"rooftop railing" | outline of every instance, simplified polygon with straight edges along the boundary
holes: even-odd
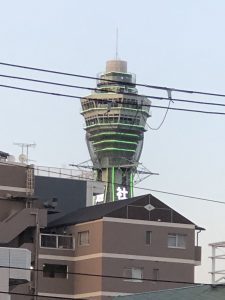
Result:
[[[34,169],[34,174],[37,176],[42,176],[51,177],[62,178],[78,180],[92,180],[94,179],[94,175],[92,171],[88,170],[81,170],[69,168],[61,168],[45,166],[35,166]]]

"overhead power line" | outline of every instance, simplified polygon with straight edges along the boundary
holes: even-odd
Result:
[[[8,75],[4,74],[0,74],[0,78],[1,77],[9,79],[12,79],[25,81],[38,83],[57,86],[70,88],[81,89],[85,90],[94,91],[109,92],[114,94],[125,95],[129,95],[137,97],[145,97],[157,100],[163,100],[175,102],[181,102],[186,103],[203,105],[216,106],[225,107],[225,103],[221,103],[209,102],[192,100],[188,99],[172,98],[172,96],[168,97],[156,96],[152,95],[140,94],[136,94],[128,92],[122,92],[124,91],[118,92],[109,90],[105,88],[101,89],[84,86],[67,84],[58,82],[48,81],[31,78],[16,76]]]
[[[139,279],[141,278],[135,278],[127,276],[110,275],[102,274],[87,273],[77,272],[66,272],[66,274],[71,275],[81,276],[96,277],[104,278],[115,279],[132,280]],[[163,279],[144,278],[140,279],[143,281],[150,282],[171,283],[181,284],[198,285],[209,285],[211,284],[201,283],[196,283],[188,281],[171,280]],[[9,267],[4,266],[0,266],[0,268],[18,270],[24,270],[36,272],[43,272],[43,270],[41,269],[34,269],[17,267],[7,266]],[[62,271],[58,271],[57,273],[63,273]]]
[[[51,296],[47,295],[43,295],[27,293],[15,292],[11,292],[13,291],[8,292],[2,291],[0,289],[0,294],[12,295],[16,296],[33,297],[37,297],[37,299],[46,298],[50,299],[54,299],[69,300],[73,299],[75,298],[67,297]],[[210,284],[196,284],[192,283],[192,286],[213,286]],[[83,297],[76,299],[78,300],[86,300],[86,298],[81,298]],[[148,292],[144,292],[142,293],[146,293]],[[138,293],[141,294],[141,292]],[[123,279],[125,279],[124,277]],[[151,292],[150,290],[149,292]]]
[[[0,84],[0,87],[5,88],[23,91],[35,93],[50,95],[55,96],[70,98],[79,99],[83,97],[81,96],[67,94],[64,94],[60,93],[43,91],[43,90],[30,89],[19,87],[14,86],[10,85],[6,85]],[[212,111],[208,111],[191,109],[183,108],[169,107],[169,108],[165,106],[153,105],[142,104],[142,106],[155,108],[162,109],[178,111],[188,112],[205,114],[218,115],[225,115],[225,112]],[[97,101],[99,100],[98,98],[94,98],[88,97],[89,100]],[[128,105],[132,105],[137,108],[137,104],[130,104]],[[117,101],[117,103],[119,103],[123,104],[122,100],[121,102]],[[109,103],[113,101],[108,100]],[[171,99],[166,99],[169,100]]]
[[[158,130],[161,128],[165,121],[170,108],[171,102],[173,102],[172,98],[171,100],[170,98],[168,105],[168,106],[164,115],[161,122],[160,123],[157,127],[153,127],[149,125],[148,121],[146,119],[146,124],[149,129],[157,131]],[[143,112],[142,115],[143,117]]]
[[[87,79],[95,80],[99,80],[99,78],[97,77],[84,75],[72,73],[58,71],[47,69],[33,67],[22,65],[0,62],[0,65],[17,68],[25,69],[29,70],[42,72],[55,74],[69,76]],[[221,97],[225,97],[225,94],[219,93],[205,92],[201,91],[184,89],[174,88],[162,86],[150,85],[151,84],[136,83],[136,86],[139,86],[154,89],[169,91],[184,93],[195,94],[212,96]],[[104,79],[101,78],[102,81],[111,82],[120,84],[120,83],[124,84],[124,82],[114,80]]]
[[[208,198],[191,195],[184,194],[155,189],[146,188],[144,187],[140,187],[134,186],[135,190],[136,189],[153,192],[170,195],[175,196],[192,199],[209,202],[221,204],[225,204],[225,201],[222,201]],[[50,173],[63,176],[67,176],[68,178],[72,178],[80,180],[82,180],[81,176],[76,175],[68,174],[62,172],[52,171],[51,169]],[[112,184],[112,182],[108,181],[99,180],[89,179],[84,179],[89,182],[94,182],[107,183]],[[35,169],[40,172],[44,172],[49,173],[49,170],[34,167],[34,169]],[[15,164],[6,162],[1,162],[0,164],[9,165],[15,166]],[[120,183],[114,182],[114,184],[118,184]],[[125,185],[125,187],[129,187],[129,185]]]
[[[156,127],[151,127],[148,123],[146,119],[146,125],[147,125],[149,129],[154,130],[156,131],[160,129],[164,123],[166,119],[167,115],[168,114],[171,103],[175,101],[172,100],[172,95],[171,91],[167,91],[168,97],[171,100],[169,100],[167,109],[164,115],[162,120],[158,126]]]
[[[134,186],[135,190],[136,189],[147,191],[160,193],[169,195],[176,196],[193,199],[209,202],[221,204],[225,204],[225,201],[223,201],[212,199],[201,197],[190,195],[183,194],[172,192],[165,191],[161,190],[147,188]],[[107,183],[111,184],[113,183],[109,181],[97,180],[92,180],[90,179],[86,181],[94,182]],[[68,176],[68,174],[65,174],[61,172],[51,171],[51,173],[61,175]],[[69,178],[81,179],[81,177],[80,176],[70,175],[69,174]],[[48,173],[49,171],[47,170],[38,168],[38,171],[42,171]],[[120,183],[114,182],[114,184],[118,184]],[[125,185],[125,187],[129,187],[129,185]]]
[[[140,187],[134,186],[135,190],[136,189],[153,192],[170,195],[180,197],[186,198],[199,200],[202,201],[210,202],[214,203],[223,204],[225,205],[225,201],[222,201],[208,198],[190,195],[173,192],[166,191],[162,190],[146,188],[144,187]],[[76,179],[81,180],[81,176],[68,174],[62,172],[52,171],[52,169],[50,173],[63,176],[67,176],[68,178],[72,178]],[[112,184],[112,182],[108,181],[98,180],[90,179],[86,179],[86,181],[93,182],[107,183]],[[44,172],[49,173],[49,170],[34,167],[34,169],[35,169],[40,172]],[[0,164],[16,166],[13,163],[3,162],[0,163]],[[120,183],[114,182],[115,185],[119,184]],[[125,187],[129,187],[129,185],[125,185]]]

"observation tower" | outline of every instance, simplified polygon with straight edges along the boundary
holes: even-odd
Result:
[[[93,164],[93,168],[96,173],[96,180],[103,181],[105,186],[104,198],[104,202],[108,202],[125,199],[133,197],[133,184],[140,156],[142,151],[146,121],[149,116],[150,100],[146,97],[138,95],[136,87],[136,79],[135,74],[127,73],[127,62],[122,60],[111,60],[106,62],[106,71],[98,75],[97,86],[95,91],[91,94],[81,98],[82,111],[81,113],[85,119],[86,140],[91,159]]]

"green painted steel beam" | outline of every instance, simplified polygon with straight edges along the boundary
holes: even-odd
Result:
[[[94,145],[111,142],[119,143],[123,143],[128,144],[137,145],[138,143],[137,142],[133,142],[120,140],[102,140],[104,141],[94,142],[93,145]]]
[[[133,174],[131,171],[130,178],[130,196],[133,197]]]
[[[121,148],[120,148],[109,147],[107,148],[96,150],[95,151],[95,152],[110,151],[119,151],[134,152],[135,154],[136,150],[129,149]]]
[[[112,167],[112,172],[111,176],[112,176],[111,180],[112,188],[112,201],[116,200],[115,199],[115,169],[116,168]]]
[[[120,132],[116,132],[108,131],[109,132],[104,132],[93,135],[90,137],[95,137],[105,135],[122,135],[134,137],[139,137],[139,136],[138,134],[124,133]]]

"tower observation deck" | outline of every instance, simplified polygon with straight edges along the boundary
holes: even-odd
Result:
[[[85,119],[86,141],[96,175],[96,179],[105,182],[104,202],[109,202],[133,197],[133,182],[136,172],[139,159],[142,151],[146,121],[149,116],[149,111],[151,102],[147,97],[139,96],[136,87],[136,79],[134,74],[127,72],[127,62],[122,60],[111,60],[106,62],[106,72],[98,74],[97,86],[96,91],[91,94],[81,98],[82,111],[81,113]]]

